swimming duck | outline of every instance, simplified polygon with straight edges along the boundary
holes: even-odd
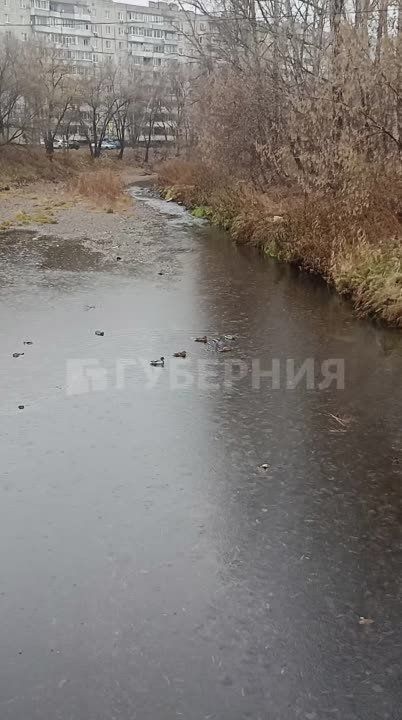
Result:
[[[217,347],[217,352],[222,353],[230,352],[234,349],[228,346],[223,346],[221,347]]]
[[[103,337],[104,335],[104,331],[100,330],[95,330],[95,335]]]
[[[14,357],[12,358],[17,358],[24,355],[24,353],[18,352],[14,352],[12,356]]]
[[[187,353],[185,352],[187,351],[183,350],[178,352],[177,352],[173,354],[173,357],[180,358],[186,358]]]
[[[34,343],[31,341],[25,340],[27,341],[23,341],[23,344],[29,346],[27,345],[31,345]]]
[[[164,358],[163,356],[158,360],[154,360],[150,362],[150,365],[156,367],[164,367]]]
[[[208,341],[208,339],[206,335],[205,335],[201,337],[197,337],[195,340],[195,342],[203,343],[207,343]]]

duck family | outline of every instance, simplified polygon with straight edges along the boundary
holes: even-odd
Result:
[[[217,338],[214,338],[210,340],[211,348],[220,353],[225,353],[230,352],[234,349],[233,346],[225,343],[231,343],[237,340],[238,335],[224,335]],[[158,360],[152,360],[149,365],[156,367],[164,367],[165,359],[163,356]],[[182,350],[173,353],[173,358],[181,358],[185,359],[187,356],[187,350]],[[195,337],[194,341],[199,343],[208,344],[208,338],[205,334],[204,336]]]

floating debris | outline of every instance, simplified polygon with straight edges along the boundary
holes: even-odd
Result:
[[[116,256],[116,261],[121,261],[122,259],[122,257],[120,256]]]
[[[340,416],[339,414],[335,414],[329,413],[328,416],[329,417],[333,420],[337,422],[342,428],[347,428],[350,424],[352,422],[353,418],[349,416]]]
[[[223,346],[221,347],[217,347],[217,352],[222,353],[230,352],[234,349],[228,346]]]
[[[205,345],[208,341],[208,339],[206,335],[203,336],[195,338],[195,342],[204,343]]]
[[[23,345],[33,345],[33,344],[32,340],[24,340]]]
[[[359,625],[370,625],[374,623],[374,620],[370,618],[366,618],[362,616],[360,616],[359,619]]]
[[[238,339],[238,336],[236,335],[223,335],[223,339],[226,341],[234,341]]]
[[[95,333],[96,336],[104,336],[104,331],[100,330],[96,330]]]
[[[180,358],[186,358],[187,353],[185,352],[187,351],[183,350],[178,352],[177,352],[173,354],[173,357]]]
[[[158,367],[164,367],[164,361],[165,359],[162,355],[159,360],[152,360],[150,363],[151,366]]]
[[[258,467],[261,469],[265,471],[269,469],[269,467],[268,463],[263,463]]]
[[[24,355],[24,353],[22,352],[14,352],[12,356],[13,358],[17,358]]]
[[[159,275],[161,276],[165,274],[164,273],[163,271],[159,271],[158,274]]]
[[[85,305],[83,309],[86,311],[88,311],[94,309],[95,309],[95,305]]]
[[[26,407],[23,405],[18,405],[18,409],[21,410],[22,410]]]

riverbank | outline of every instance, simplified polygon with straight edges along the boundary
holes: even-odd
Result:
[[[2,155],[3,163],[0,172],[0,239],[10,232],[17,230],[30,230],[42,236],[46,234],[58,238],[89,238],[91,242],[102,244],[108,237],[111,243],[116,233],[131,235],[135,225],[135,201],[127,193],[126,188],[136,182],[149,177],[149,172],[129,161],[123,162],[107,157],[95,162],[80,153],[59,153],[51,163],[42,153],[18,151],[9,155],[7,163]],[[21,162],[23,157],[27,158],[26,166]]]
[[[248,185],[218,179],[202,164],[175,161],[163,164],[159,170],[159,188],[166,199],[182,201],[197,217],[204,217],[228,230],[235,242],[253,245],[263,253],[279,260],[295,264],[302,269],[320,275],[341,294],[350,297],[357,314],[362,317],[371,317],[395,327],[402,327],[402,229],[399,199],[402,193],[400,185],[395,186],[395,178],[383,178],[380,198],[375,184],[365,186],[365,197],[360,197],[354,205],[347,196],[303,195],[276,187],[268,194],[259,193]]]

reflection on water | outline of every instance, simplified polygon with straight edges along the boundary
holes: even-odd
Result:
[[[400,524],[401,434],[400,427],[402,346],[400,335],[353,318],[349,305],[321,283],[231,243],[225,235],[177,207],[136,188],[138,235],[149,243],[145,258],[128,249],[118,267],[88,251],[86,241],[55,245],[26,238],[2,248],[1,317],[1,394],[2,522],[0,526],[2,639],[1,720],[72,718],[164,720],[171,718],[233,720],[240,718],[314,718],[371,719],[396,717],[400,705],[398,615]],[[201,335],[238,334],[232,358],[250,365],[255,358],[268,370],[273,359],[303,361],[342,358],[345,362],[345,390],[307,391],[302,383],[294,390],[273,390],[268,379],[254,390],[248,374],[230,387],[224,383],[226,359],[192,340]],[[74,358],[94,362],[105,371],[105,388],[66,397],[66,364]],[[189,382],[172,390],[172,362],[187,371],[206,359],[212,361],[217,389]],[[131,361],[123,388],[111,381],[120,360]],[[345,432],[334,432],[330,415],[353,418]],[[34,342],[20,359],[11,358],[27,337]],[[149,359],[166,356],[165,368],[148,368]],[[156,372],[152,389],[147,388],[145,368]],[[185,348],[187,360],[171,359],[172,353]],[[371,625],[359,625],[359,616],[374,620]],[[88,375],[88,390],[96,384],[96,375]],[[263,461],[269,466],[265,473],[257,468]]]

